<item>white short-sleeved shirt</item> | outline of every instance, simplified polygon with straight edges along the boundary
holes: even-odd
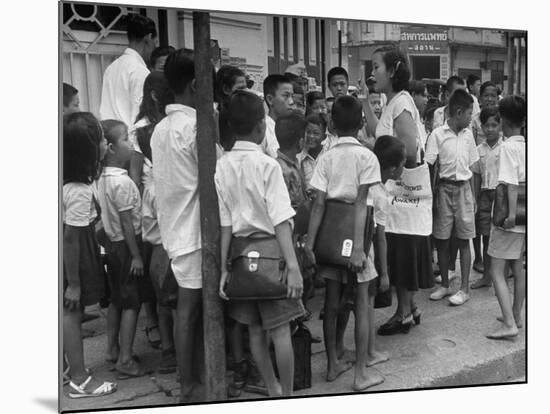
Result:
[[[446,111],[447,106],[441,106],[443,107],[438,107],[434,112],[432,128],[432,130],[444,125],[446,121],[447,118],[445,110]]]
[[[130,141],[133,147],[136,152],[142,153],[137,139],[136,130],[143,127],[147,126],[151,123],[150,122],[147,118],[143,118],[139,120],[134,124],[129,127],[128,134],[129,141]]]
[[[166,107],[166,116],[156,126],[151,139],[152,156],[155,161],[155,168],[153,178],[155,188],[157,207],[157,214],[163,245],[170,259],[197,251],[201,246],[200,221],[200,209],[198,189],[198,162],[196,142],[196,112],[194,108],[178,104],[171,104]]]
[[[119,213],[127,211],[131,211],[132,224],[136,235],[140,235],[142,230],[141,213],[141,199],[138,188],[128,175],[127,171],[121,168],[113,167],[105,167],[98,183],[98,195],[99,202],[102,212],[102,219],[105,231],[110,240],[114,242],[124,240],[124,236]]]
[[[498,182],[501,183],[515,185],[526,182],[525,169],[525,140],[523,136],[513,136],[506,139],[501,146],[500,151],[498,175]],[[511,229],[506,230],[519,233],[525,233],[525,225],[520,226],[516,226]]]
[[[367,198],[367,205],[374,207],[374,221],[376,225],[386,226],[386,219],[389,203],[389,199],[387,191],[383,183],[379,183],[374,185],[369,188],[369,192]]]
[[[319,156],[324,153],[326,152],[335,146],[338,140],[338,136],[334,135],[331,133],[327,131],[327,134],[325,139],[321,142],[322,148],[322,149],[319,154]]]
[[[277,151],[279,148],[279,144],[275,132],[275,121],[267,114],[265,118],[266,125],[266,129],[265,136],[260,145],[262,151],[267,155],[275,159],[277,158]]]
[[[307,187],[309,188],[309,183],[313,174],[314,169],[316,164],[316,159],[311,156],[304,147],[303,151],[296,155],[302,172],[304,175],[305,182]]]
[[[158,246],[162,241],[157,215],[157,209],[156,200],[153,177],[153,171],[151,168],[150,173],[150,179],[144,187],[142,205],[142,236],[144,241]]]
[[[425,137],[424,127],[421,120],[418,110],[411,95],[406,91],[400,91],[393,97],[383,109],[375,131],[376,138],[385,135],[395,136],[394,127],[394,120],[404,111],[408,111],[417,127],[416,131],[417,153],[417,162],[421,163],[421,151],[425,145],[423,141]]]
[[[434,164],[439,156],[439,177],[459,181],[469,180],[472,176],[472,167],[479,159],[478,153],[471,130],[467,128],[462,129],[457,135],[449,126],[447,121],[443,126],[439,127],[433,131],[427,144],[425,159],[429,164]]]
[[[473,99],[473,105],[472,118],[476,117],[480,114],[481,110],[477,97],[475,95],[471,94],[471,96]]]
[[[291,218],[295,215],[284,180],[280,165],[276,160],[264,154],[259,146],[253,143],[245,141],[237,141],[231,151],[226,153],[218,160],[215,175],[215,182],[219,203],[220,221],[222,226],[232,226],[232,231],[235,236],[246,237],[256,232],[275,234],[274,227]]]
[[[500,138],[493,147],[492,147],[485,142],[483,142],[477,146],[479,156],[479,160],[472,169],[473,172],[479,174],[481,177],[481,189],[494,190],[498,184],[498,168],[500,148],[502,141]]]
[[[327,199],[337,199],[349,202],[356,201],[359,185],[374,184],[380,182],[380,166],[377,158],[370,150],[359,143],[356,138],[350,137],[339,137],[335,146],[325,153],[319,156],[313,174],[310,184],[313,188],[327,193]]]
[[[75,227],[87,227],[97,218],[97,212],[93,199],[95,195],[93,186],[89,184],[74,182],[63,185],[63,223]]]
[[[133,125],[138,114],[143,95],[143,85],[146,78],[150,72],[145,62],[139,53],[131,48],[126,48],[121,56],[108,66],[103,76],[103,80],[101,102],[99,112],[102,120],[111,119],[120,120],[125,123],[128,128]]]

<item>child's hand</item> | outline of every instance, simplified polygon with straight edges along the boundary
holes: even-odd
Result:
[[[65,289],[64,300],[64,307],[71,311],[79,309],[80,305],[81,290],[80,287],[69,286]]]
[[[515,227],[515,223],[516,219],[514,216],[508,216],[504,221],[502,227],[505,229],[509,229]]]
[[[311,265],[316,265],[316,260],[315,255],[313,251],[312,247],[308,246],[307,242],[306,245],[304,247],[305,256]]]
[[[287,278],[287,297],[293,299],[298,299],[302,297],[303,289],[303,279],[301,274],[299,268],[289,268]]]
[[[227,279],[229,275],[229,272],[226,270],[222,270],[221,275],[219,289],[219,295],[222,299],[226,300],[230,300],[229,299],[226,295],[224,290]]]
[[[144,265],[142,259],[139,257],[134,257],[133,259],[132,257],[130,272],[133,275],[138,276],[142,276],[144,272]]]
[[[381,276],[379,290],[380,292],[384,292],[388,290],[390,286],[389,279],[388,275],[386,274]]]
[[[366,268],[367,262],[367,257],[364,251],[363,250],[359,250],[354,248],[352,252],[348,266],[352,272],[358,273],[362,271]]]

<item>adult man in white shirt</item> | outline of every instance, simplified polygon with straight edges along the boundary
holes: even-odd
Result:
[[[147,66],[151,53],[157,46],[157,32],[155,24],[150,18],[136,14],[128,14],[127,19],[127,34],[130,46],[124,50],[123,54],[108,66],[104,73],[100,109],[100,118],[120,120],[130,127],[135,123],[143,95],[143,86],[145,79],[150,72]]]

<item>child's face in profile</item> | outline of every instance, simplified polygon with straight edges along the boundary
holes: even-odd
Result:
[[[501,128],[500,122],[496,119],[497,118],[493,116],[488,118],[486,122],[482,125],[482,129],[486,137],[488,143],[493,144],[498,140],[500,136]]]
[[[487,89],[486,87],[480,97],[480,107],[483,108],[489,108],[496,107],[498,102],[498,98],[497,89],[491,86],[487,87]]]
[[[292,84],[288,83],[284,83],[279,85],[273,96],[271,96],[271,101],[270,103],[271,109],[276,117],[284,116],[290,113],[295,107],[293,95],[293,88]]]
[[[122,125],[118,125],[113,129],[112,133],[115,138],[115,143],[111,144],[111,148],[118,160],[124,163],[130,160],[132,156],[133,150],[132,144],[129,140],[127,128]]]
[[[307,150],[321,147],[321,143],[325,138],[325,133],[319,125],[308,123],[306,127],[305,136],[305,146]]]
[[[457,125],[459,129],[463,129],[469,126],[471,122],[473,109],[473,105],[471,105],[466,109],[464,109],[460,108],[457,112],[456,116],[457,120]]]
[[[63,106],[63,115],[68,114],[81,111],[80,110],[79,105],[79,98],[78,93],[73,96],[71,100],[67,106]]]
[[[375,53],[373,56],[373,66],[372,75],[375,79],[374,88],[376,92],[391,92],[392,90],[391,75],[387,69],[385,64],[381,53]]]

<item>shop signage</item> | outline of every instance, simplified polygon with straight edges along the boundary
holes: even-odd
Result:
[[[410,29],[402,29],[400,34],[401,46],[407,53],[415,55],[422,54],[447,54],[449,50],[448,43],[448,31],[440,29]]]

